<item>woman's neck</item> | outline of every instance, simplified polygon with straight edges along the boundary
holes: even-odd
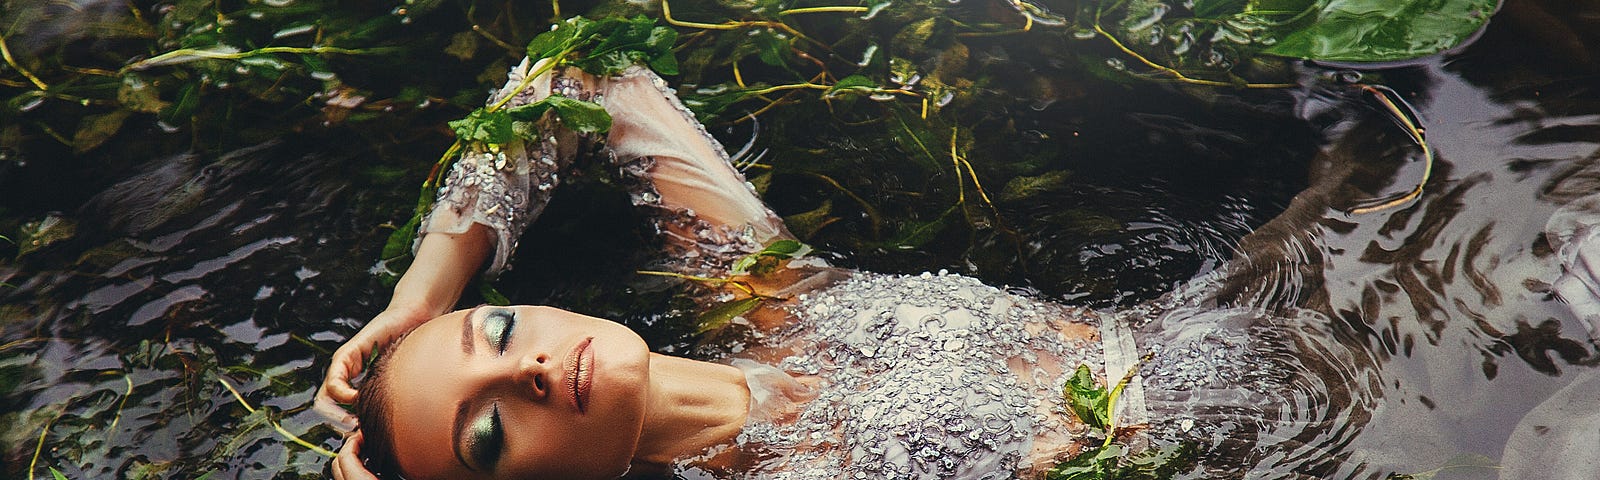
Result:
[[[748,414],[750,395],[743,372],[735,367],[651,353],[650,359],[650,389],[643,432],[635,457],[638,462],[664,466],[679,458],[696,454],[732,438],[742,430]]]

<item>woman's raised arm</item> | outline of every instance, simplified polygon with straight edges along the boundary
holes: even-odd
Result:
[[[473,225],[460,234],[435,233],[424,236],[415,254],[415,259],[396,285],[389,305],[336,351],[316,399],[319,408],[350,424],[348,417],[336,404],[352,404],[359,394],[350,381],[362,372],[365,358],[418,325],[444,313],[455,305],[468,282],[479,271],[493,248],[490,230],[482,225]]]

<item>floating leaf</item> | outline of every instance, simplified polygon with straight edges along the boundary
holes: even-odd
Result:
[[[1094,379],[1092,373],[1087,365],[1079,365],[1075,373],[1068,381],[1063,389],[1063,394],[1067,399],[1069,407],[1079,420],[1088,426],[1104,430],[1110,426],[1110,395],[1106,388],[1098,384]]]
[[[1455,47],[1472,38],[1487,22],[1498,6],[1500,0],[1433,0],[1429,1],[1363,0],[1345,0],[1326,3],[1310,25],[1286,34],[1263,52],[1274,55],[1329,61],[1374,62],[1398,61],[1435,54]]]
[[[1046,480],[1113,480],[1119,478],[1113,476],[1116,462],[1124,450],[1122,446],[1114,444],[1100,446],[1081,453],[1069,461],[1060,464],[1046,474]]]
[[[479,42],[478,41],[479,36],[476,32],[465,31],[453,34],[449,45],[445,47],[444,52],[462,61],[466,61],[472,58],[478,49]]]
[[[123,107],[130,110],[147,113],[157,113],[168,107],[168,103],[161,100],[157,89],[139,76],[134,74],[124,75],[117,92],[117,101]]]
[[[129,110],[118,110],[108,113],[85,117],[80,123],[73,137],[73,152],[79,154],[95,149],[117,133],[131,113]]]
[[[699,324],[696,334],[703,334],[727,327],[733,319],[753,310],[761,301],[761,297],[749,297],[743,299],[726,302],[718,305],[707,311],[699,317]]]
[[[840,80],[825,93],[830,96],[839,92],[855,90],[867,91],[871,91],[878,88],[878,84],[866,76],[860,75],[851,75]]]

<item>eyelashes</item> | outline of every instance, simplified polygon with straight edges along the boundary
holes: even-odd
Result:
[[[508,310],[492,310],[486,314],[483,323],[483,329],[485,338],[488,344],[495,348],[498,353],[503,354],[509,344],[510,334],[515,324],[515,316]]]

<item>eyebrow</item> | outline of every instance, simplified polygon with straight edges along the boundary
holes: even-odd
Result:
[[[480,305],[473,308],[463,317],[461,331],[461,343],[462,351],[468,355],[473,355],[476,343],[473,336],[474,330],[473,319],[477,311],[485,305]]]
[[[462,448],[462,440],[468,414],[470,409],[468,403],[464,401],[458,404],[453,425],[452,442],[453,452],[460,463],[466,468],[471,471],[478,471],[465,458]]]
[[[459,462],[470,471],[477,471],[471,464],[466,461],[462,449],[462,439],[470,408],[468,401],[464,399],[458,402],[452,428],[452,449]],[[471,309],[463,318],[462,324],[461,343],[463,352],[469,356],[473,354],[475,348],[473,319],[477,311],[485,305],[480,305]]]

